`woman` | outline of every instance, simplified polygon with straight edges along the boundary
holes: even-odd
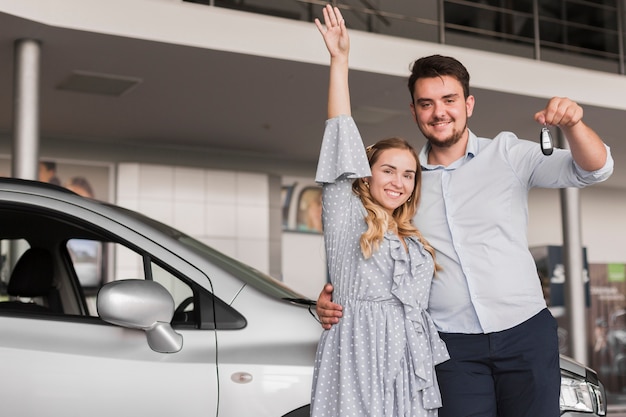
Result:
[[[405,140],[397,138],[385,139],[365,149],[351,115],[348,81],[349,38],[340,10],[327,5],[323,10],[325,26],[317,18],[315,22],[323,37],[331,58],[328,106],[328,116],[315,180],[323,185],[323,217],[328,266],[336,301],[344,306],[342,320],[321,336],[316,358],[311,410],[312,417],[391,416],[436,416],[441,402],[433,366],[448,359],[448,354],[426,310],[430,288],[436,266],[433,250],[412,223],[419,199],[420,171],[416,152]]]

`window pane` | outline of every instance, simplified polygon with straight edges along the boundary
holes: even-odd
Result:
[[[5,239],[0,241],[0,302],[9,300],[10,298],[7,292],[8,285],[12,271],[18,259],[29,247],[28,243],[22,239],[15,240]]]
[[[153,262],[151,265],[152,270],[153,280],[161,284],[169,291],[173,298],[176,306],[180,305],[185,300],[190,297],[193,297],[193,292],[188,285],[166,270]]]

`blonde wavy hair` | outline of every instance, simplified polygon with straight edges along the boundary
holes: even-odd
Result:
[[[393,149],[408,150],[416,161],[416,168],[414,188],[410,197],[406,202],[394,210],[392,216],[373,199],[366,178],[359,178],[354,181],[352,187],[354,193],[361,199],[367,212],[365,219],[368,229],[360,238],[360,247],[365,258],[370,258],[379,247],[383,240],[384,233],[388,230],[392,230],[402,239],[407,237],[414,236],[421,242],[434,259],[436,270],[441,270],[440,266],[436,262],[434,249],[422,235],[412,222],[416,213],[420,198],[421,172],[418,156],[413,147],[404,139],[395,137],[378,141],[377,143],[366,148],[366,152],[370,167],[374,165],[385,150]]]

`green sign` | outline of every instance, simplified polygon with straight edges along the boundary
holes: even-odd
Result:
[[[608,278],[608,282],[622,282],[626,281],[626,264],[608,264],[607,266]]]

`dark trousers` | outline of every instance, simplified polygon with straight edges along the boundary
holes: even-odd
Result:
[[[439,417],[559,417],[560,370],[556,321],[547,308],[533,317],[515,327],[504,331],[485,334],[473,334],[439,333],[447,345],[451,359],[437,366],[436,370],[442,397],[443,406],[439,411]]]

